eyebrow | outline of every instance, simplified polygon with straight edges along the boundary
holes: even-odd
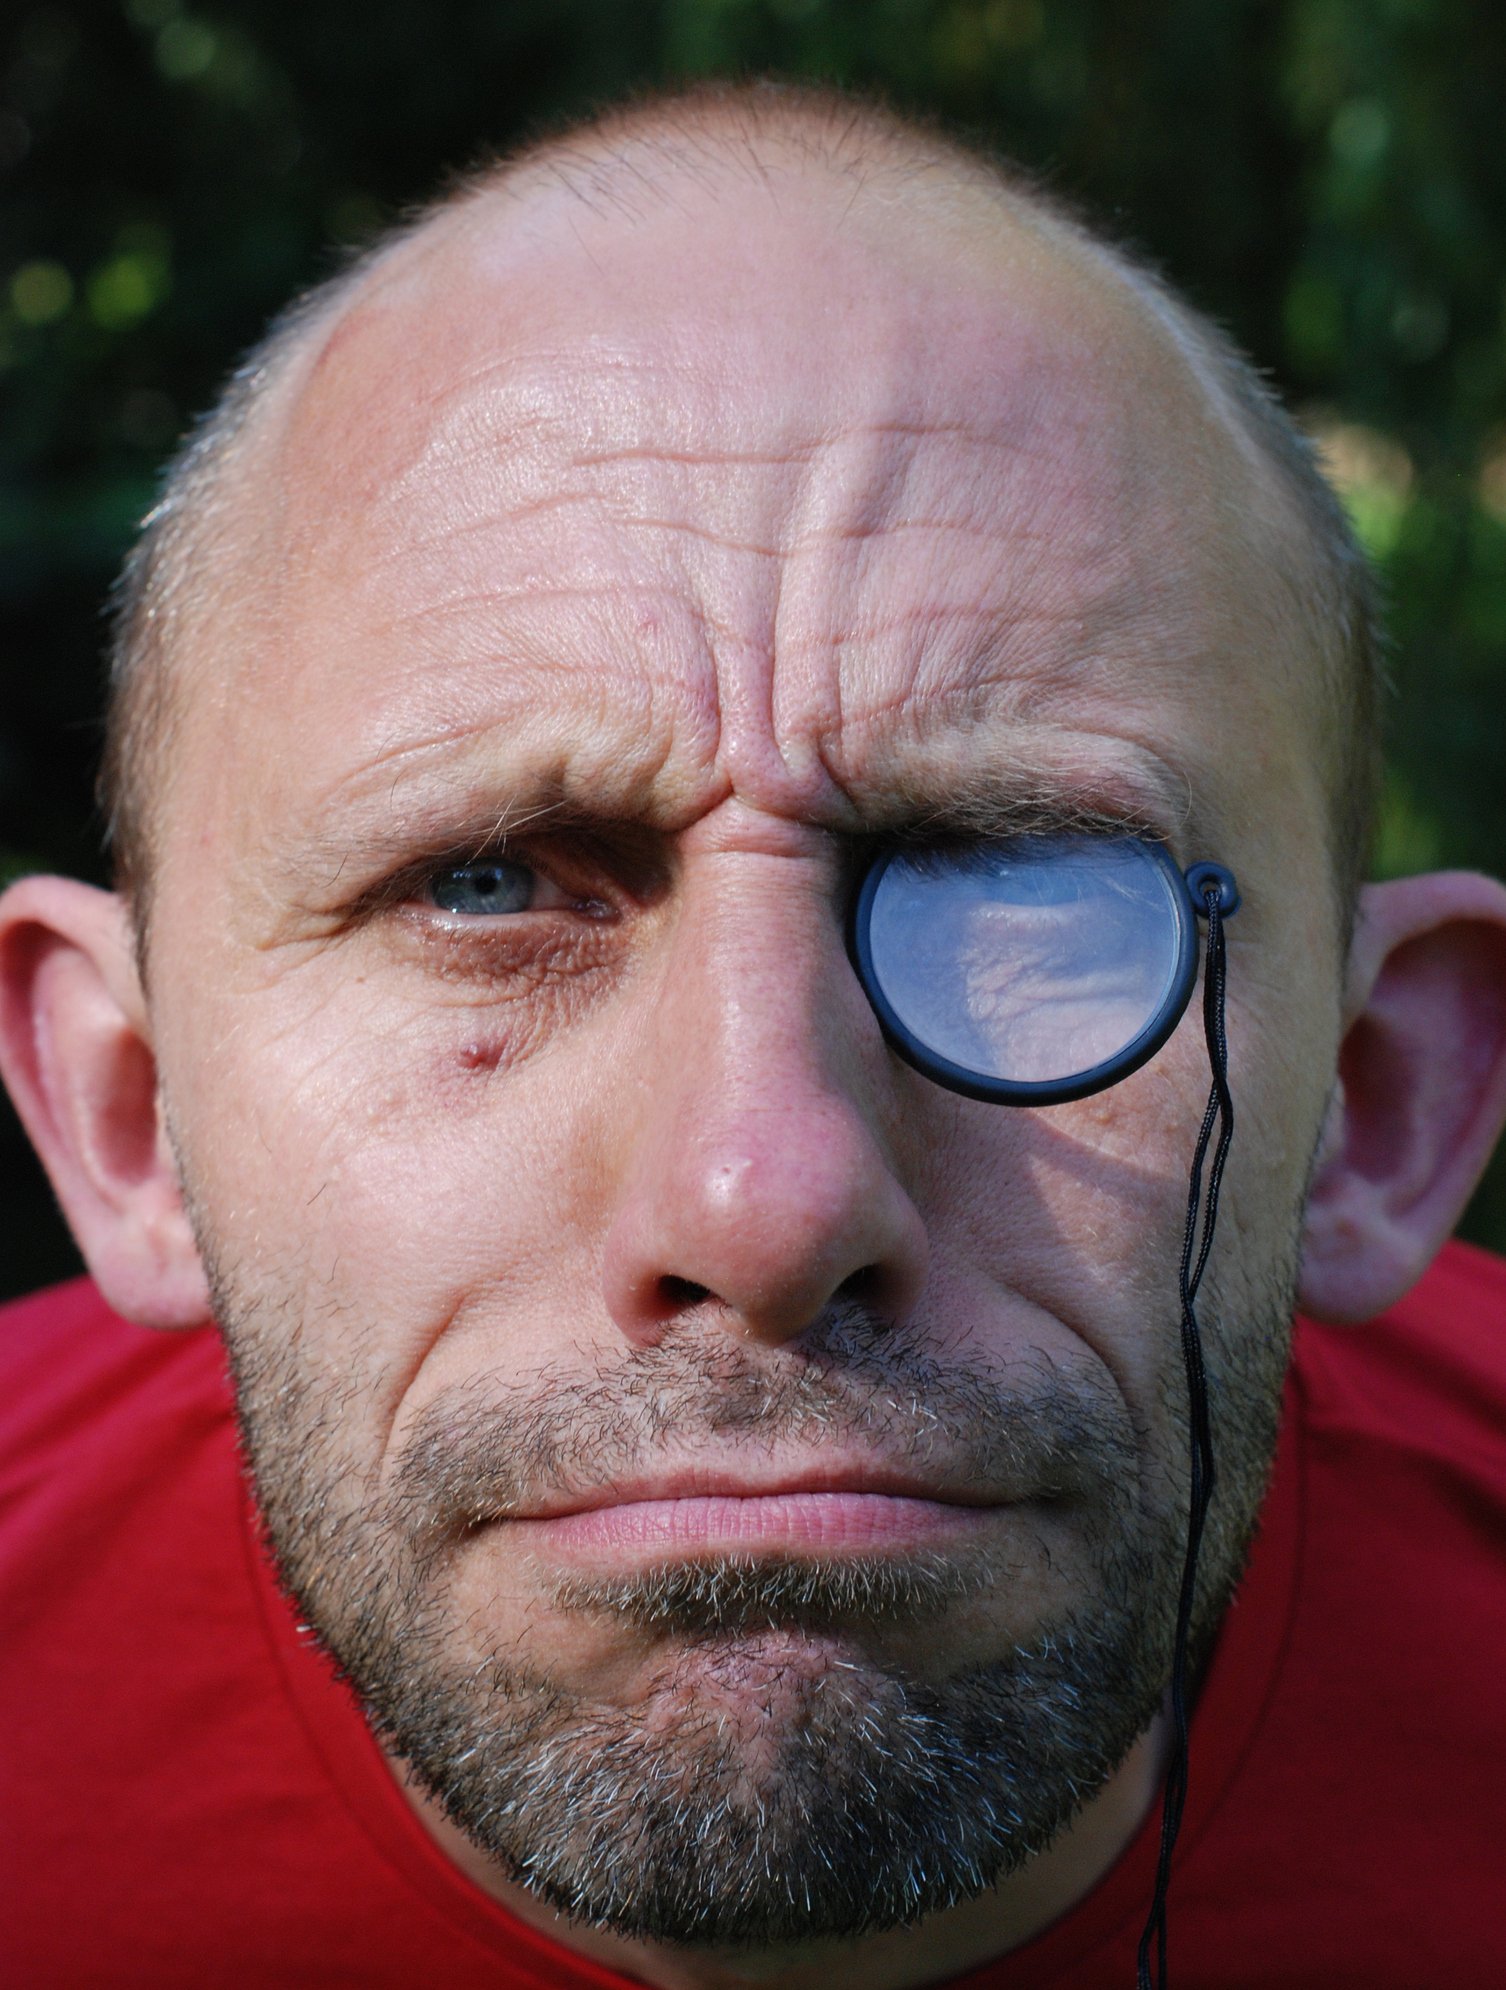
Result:
[[[1176,848],[1189,838],[1202,838],[1204,827],[1192,782],[1149,748],[1114,736],[1042,726],[1013,729],[997,741],[983,743],[963,732],[966,749],[943,769],[927,765],[933,745],[945,745],[949,734],[911,745],[919,766],[906,767],[902,752],[896,755],[899,770],[871,795],[868,810],[880,832],[905,836],[967,835],[1000,839],[1025,834],[1081,832],[1147,835]]]
[[[654,834],[670,840],[729,792],[725,777],[706,766],[699,777],[667,784],[684,792],[678,801],[662,792],[663,761],[654,751],[620,752],[594,740],[573,769],[567,752],[497,747],[489,732],[426,742],[390,755],[332,791],[276,852],[276,867],[294,893],[312,906],[342,902],[400,868],[447,858],[469,860],[541,834],[586,831]],[[1107,736],[1081,736],[1047,728],[1027,728],[984,751],[976,738],[943,769],[924,765],[934,752],[969,736],[950,727],[928,740],[910,742],[915,763],[906,769],[901,743],[893,742],[899,764],[880,781],[848,785],[833,777],[833,796],[805,819],[841,838],[924,842],[959,837],[999,840],[1031,834],[1142,835],[1189,859],[1183,845],[1200,838],[1191,785],[1150,751]]]
[[[457,862],[475,860],[529,834],[538,835],[546,828],[579,827],[586,819],[578,809],[569,809],[557,793],[499,800],[496,793],[457,793],[436,787],[427,794],[417,794],[410,805],[398,801],[396,790],[386,809],[356,808],[278,852],[277,870],[286,885],[314,906],[346,900],[397,869],[452,857]]]
[[[1017,790],[984,789],[964,791],[921,806],[882,832],[906,841],[923,841],[954,836],[994,840],[1045,834],[1140,835],[1171,843],[1178,829],[1167,813],[1142,799],[1089,782],[1082,790],[1040,782]]]

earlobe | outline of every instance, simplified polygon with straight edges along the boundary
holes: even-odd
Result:
[[[0,1069],[86,1261],[110,1304],[127,1318],[159,1327],[198,1325],[209,1316],[207,1286],[180,1194],[175,1165],[159,1122],[155,1063],[126,910],[117,896],[62,877],[25,878],[0,898]]]
[[[1439,873],[1366,887],[1351,957],[1338,1079],[1308,1202],[1298,1303],[1306,1313],[1330,1321],[1364,1320],[1386,1309],[1414,1284],[1454,1227],[1506,1121],[1506,887],[1471,873]]]

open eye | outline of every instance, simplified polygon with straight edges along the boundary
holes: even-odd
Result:
[[[520,913],[545,906],[568,903],[564,896],[528,865],[499,857],[436,871],[427,879],[422,895],[437,910],[464,916],[491,916]]]

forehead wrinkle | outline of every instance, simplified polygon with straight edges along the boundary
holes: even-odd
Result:
[[[794,694],[786,668],[782,731],[810,736],[829,771],[836,777],[844,760],[843,740],[880,726],[888,714],[920,716],[928,705],[979,727],[1009,727],[1026,711],[1064,706],[1071,713],[1111,696],[1124,703],[1123,720],[1130,723],[1143,671],[1214,669],[1220,633],[1194,603],[1162,599],[1162,589],[1139,590],[1113,575],[1096,594],[1068,600],[1052,585],[1049,559],[1032,575],[1014,561],[1010,588],[994,601],[969,578],[951,599],[935,587],[913,607],[880,603],[851,612],[827,632],[807,631],[803,647],[831,659],[828,672],[807,672],[812,687],[804,698]],[[802,645],[789,631],[784,641],[787,665]]]
[[[920,676],[954,680],[946,695],[971,700],[974,718],[997,719],[999,713],[984,708],[1009,690],[1010,652],[1019,654],[1022,667],[1016,675],[1027,680],[1048,650],[1060,666],[1064,628],[1078,668],[1102,667],[1104,645],[1087,646],[1082,613],[1065,619],[1042,610],[1032,614],[1014,602],[1007,610],[962,608],[935,599],[935,589],[923,591],[920,607],[896,610],[891,601],[837,634],[833,645],[839,658],[843,651],[884,641],[913,652],[901,685],[888,692],[886,703],[914,702]],[[428,603],[396,619],[421,623],[432,633],[436,624],[463,620],[469,608],[480,609],[483,618],[509,603],[540,609],[554,595],[568,600],[597,599],[610,610],[621,607],[624,586],[618,582],[454,594],[446,603]],[[756,663],[762,650],[756,633],[724,620],[702,604],[694,618],[715,640],[724,660],[733,651],[746,651]],[[546,655],[539,654],[545,694],[558,691],[562,675],[589,681],[595,693],[604,690],[595,664],[566,662],[565,650],[556,644]],[[640,692],[651,685],[673,697],[692,693],[681,668],[655,674],[638,648],[632,683]],[[787,629],[780,645],[786,665],[820,645],[812,643],[810,633]],[[708,656],[695,681],[700,682],[703,706],[715,708],[715,667]],[[838,758],[831,750],[832,722],[820,728],[819,759],[830,773]],[[508,669],[516,676],[517,648],[538,649],[538,642],[514,643]],[[1164,621],[1154,648],[1163,659],[1168,646]],[[987,527],[969,525],[959,528],[963,536],[987,535]],[[683,594],[674,590],[668,594],[675,607],[684,612]],[[496,644],[496,631],[483,628],[484,642],[489,649]],[[968,603],[977,591],[972,577],[964,585]],[[1049,549],[1051,534],[1026,532],[1026,540],[1039,536]],[[954,682],[960,669],[971,682],[959,688]],[[1121,665],[1131,649],[1122,643],[1117,660]],[[663,593],[663,589],[639,590],[646,599]],[[561,631],[547,628],[541,634],[558,637]]]
[[[587,465],[653,460],[697,466],[719,467],[732,462],[781,465],[805,464],[824,451],[858,440],[957,438],[984,441],[990,439],[971,424],[960,421],[912,421],[874,419],[870,421],[849,421],[812,437],[806,442],[792,441],[778,450],[736,449],[692,449],[687,446],[639,445],[576,455],[576,463]]]
[[[737,539],[694,522],[625,510],[616,511],[612,523],[702,543],[727,552],[752,555],[762,559],[797,559],[826,547],[853,544],[883,536],[885,540],[953,538],[989,544],[997,536],[990,526],[941,517],[915,517],[879,522],[854,521],[813,528],[798,541],[779,543]],[[521,517],[527,521],[591,501],[595,495],[571,492],[530,503],[521,514],[478,517],[428,536],[416,538],[372,554],[371,567],[375,576],[432,553],[498,532]],[[564,583],[542,587],[531,582],[524,587],[461,591],[388,619],[395,628],[437,611],[491,603],[502,608],[519,599],[578,594],[585,598],[608,591],[607,584]],[[663,594],[662,583],[613,581],[610,592],[629,598],[635,594]]]
[[[1207,649],[1208,600],[1190,601],[1182,584],[1198,564],[1165,515],[1162,465],[1149,480],[1137,475],[1135,442],[1085,409],[1040,432],[1041,402],[1029,394],[1023,415],[1014,405],[996,425],[955,424],[966,445],[963,457],[919,443],[888,460],[841,461],[825,503],[826,519],[855,557],[827,568],[792,566],[785,585],[782,654],[789,655],[794,628],[822,641],[836,665],[826,681],[804,684],[782,672],[777,711],[790,731],[810,723],[829,733],[855,694],[861,703],[863,647],[905,640],[914,652],[901,674],[902,695],[913,695],[922,675],[969,674],[984,660],[995,678],[1014,668],[1026,679],[1051,669],[1096,665],[1116,650],[1156,656]],[[1140,523],[1126,529],[1133,500]]]
[[[647,348],[629,349],[625,334],[609,346],[602,338],[584,334],[548,350],[513,351],[425,396],[411,396],[404,412],[428,414],[397,474],[379,494],[385,508],[401,508],[410,500],[410,485],[437,470],[447,478],[480,462],[490,474],[525,471],[542,461],[551,472],[629,467],[638,462],[659,467],[723,471],[741,466],[799,468],[828,438],[787,431],[766,447],[751,446],[737,431],[738,410],[726,411],[722,389],[702,354],[689,353],[682,364],[669,365]],[[639,440],[644,409],[652,409],[653,442]],[[725,440],[706,440],[708,429],[722,431]],[[493,379],[499,383],[490,391],[477,391]]]
[[[613,526],[698,541],[725,551],[796,560],[826,547],[879,538],[898,539],[908,535],[950,537],[982,543],[998,542],[998,522],[936,511],[905,516],[884,515],[881,498],[853,492],[858,506],[853,516],[793,525],[783,536],[741,537],[697,520],[636,508],[632,494],[615,493],[608,488],[560,489],[557,484],[548,491],[501,502],[493,510],[477,511],[420,537],[407,532],[389,548],[374,551],[370,565],[375,574],[490,533],[507,532],[576,509],[597,508]],[[792,453],[725,452],[693,458],[644,449],[587,459],[575,455],[568,466],[573,469],[588,461],[597,466],[628,460],[722,471],[739,465],[781,467],[808,463],[839,438]],[[1027,527],[1015,536],[1015,545],[1050,539],[1047,528]]]
[[[804,567],[830,548],[870,548],[879,554],[912,539],[924,549],[960,541],[966,546],[998,546],[998,527],[981,521],[945,517],[863,518],[809,527],[799,538],[780,544],[739,540],[690,521],[622,511],[611,522],[676,541],[683,539],[762,561],[783,560],[790,564],[783,592],[788,598]],[[1079,602],[1071,613],[1029,609],[1012,600],[1002,605],[971,605],[994,578],[991,567],[948,575],[963,595],[962,601],[945,599],[936,588],[912,606],[881,605],[844,616],[830,643],[836,652],[892,632],[982,622],[995,637],[1002,630],[1070,624],[1082,630],[1090,619]],[[611,578],[549,582],[532,578],[510,586],[491,579],[483,587],[458,579],[450,591],[427,597],[409,608],[384,611],[383,626],[398,629],[474,609],[499,611],[556,600],[601,601],[610,604],[650,601],[685,608],[684,594],[667,579],[633,580],[613,571]],[[373,556],[372,566],[380,574],[410,561],[423,565],[422,554],[503,531],[512,519],[500,513]],[[1060,533],[1032,526],[1011,535],[1008,550],[1019,588],[1020,552],[1033,550],[1050,557],[1061,552]],[[695,619],[730,642],[748,640],[758,645],[758,633],[731,623],[705,599],[694,604]],[[1131,620],[1106,599],[1093,603],[1100,617],[1118,624]],[[791,631],[788,641],[770,644],[775,656],[806,639],[800,631]],[[1101,593],[1123,592],[1120,575],[1109,574]],[[536,509],[564,508],[576,500],[570,493]],[[1135,612],[1147,612],[1149,589],[1137,590]],[[1028,591],[1038,575],[1027,568],[1023,590]],[[1153,646],[1158,656],[1168,653],[1163,640]]]
[[[470,610],[538,606],[552,601],[623,606],[639,600],[668,605],[663,581],[624,582],[613,579],[596,582],[572,581],[548,585],[529,581],[513,587],[483,590],[468,589],[386,617],[384,625],[393,629],[420,626],[447,619],[461,620]],[[701,615],[696,618],[710,627],[716,626],[712,617]],[[677,594],[670,599],[677,610],[685,605]],[[503,652],[500,640],[493,645],[500,660]]]

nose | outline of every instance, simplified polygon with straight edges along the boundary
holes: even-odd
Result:
[[[912,1311],[927,1274],[927,1237],[882,1125],[884,1093],[893,1076],[876,1024],[849,966],[828,892],[814,887],[788,859],[730,857],[687,895],[674,924],[637,1058],[632,1107],[619,1131],[620,1195],[605,1244],[604,1287],[607,1307],[624,1336],[643,1344],[688,1310],[710,1305],[745,1338],[776,1344],[807,1329],[835,1297],[853,1298],[896,1322]]]

